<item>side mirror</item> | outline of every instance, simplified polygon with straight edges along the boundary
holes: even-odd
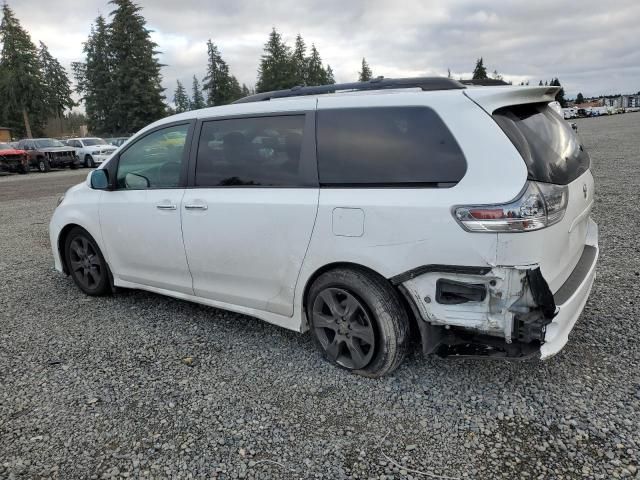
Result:
[[[132,173],[127,173],[125,177],[125,184],[126,188],[131,189],[147,189],[151,186],[148,178],[138,174]]]
[[[92,189],[101,190],[106,190],[108,187],[108,175],[106,170],[102,169],[98,169],[90,172],[90,185]]]

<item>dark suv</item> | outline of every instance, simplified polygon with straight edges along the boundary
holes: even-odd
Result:
[[[49,138],[39,138],[37,139],[23,139],[18,144],[18,149],[27,151],[30,165],[37,168],[41,172],[47,172],[52,168],[63,168],[68,166],[73,169],[77,168],[78,164],[78,159],[73,148],[66,146],[61,142],[57,140]]]

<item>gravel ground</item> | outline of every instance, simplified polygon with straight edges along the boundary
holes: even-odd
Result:
[[[53,272],[47,232],[47,223],[66,178],[69,185],[82,179],[87,171],[0,177],[0,477],[115,478],[125,477],[222,478],[422,478],[440,476],[456,478],[640,478],[640,412],[639,257],[638,188],[640,184],[640,113],[579,121],[580,133],[591,152],[598,193],[594,215],[601,231],[601,260],[593,293],[566,349],[546,363],[426,359],[415,351],[394,375],[377,381],[353,376],[322,361],[308,335],[295,334],[250,318],[133,290],[105,298],[84,297],[71,281]]]

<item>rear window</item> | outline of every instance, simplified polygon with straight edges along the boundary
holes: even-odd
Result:
[[[568,184],[580,176],[589,169],[590,163],[589,157],[569,124],[546,104],[531,104],[506,107],[495,111],[493,117],[523,157],[528,169],[528,179],[535,181],[557,184]]]
[[[321,185],[338,186],[392,186],[396,185],[445,187],[454,185],[461,180],[466,171],[466,159],[455,139],[441,119],[432,109],[425,107],[372,107],[366,108],[318,110],[317,125],[317,147],[319,176]]]

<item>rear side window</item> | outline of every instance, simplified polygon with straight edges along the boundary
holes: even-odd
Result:
[[[284,115],[207,121],[203,124],[197,154],[195,182],[196,186],[207,187],[263,186],[298,187],[311,185],[308,175],[301,160],[305,119],[305,115]]]
[[[373,107],[366,108],[318,110],[317,144],[319,176],[321,185],[346,186],[352,185],[369,186],[392,186],[396,185],[445,187],[455,185],[466,173],[466,160],[454,137],[440,118],[432,109],[425,107]]]
[[[564,185],[573,181],[589,169],[590,163],[589,157],[568,123],[548,106],[545,102],[544,104],[530,104],[506,107],[495,111],[493,117],[523,157],[528,169],[528,178],[534,181]]]

